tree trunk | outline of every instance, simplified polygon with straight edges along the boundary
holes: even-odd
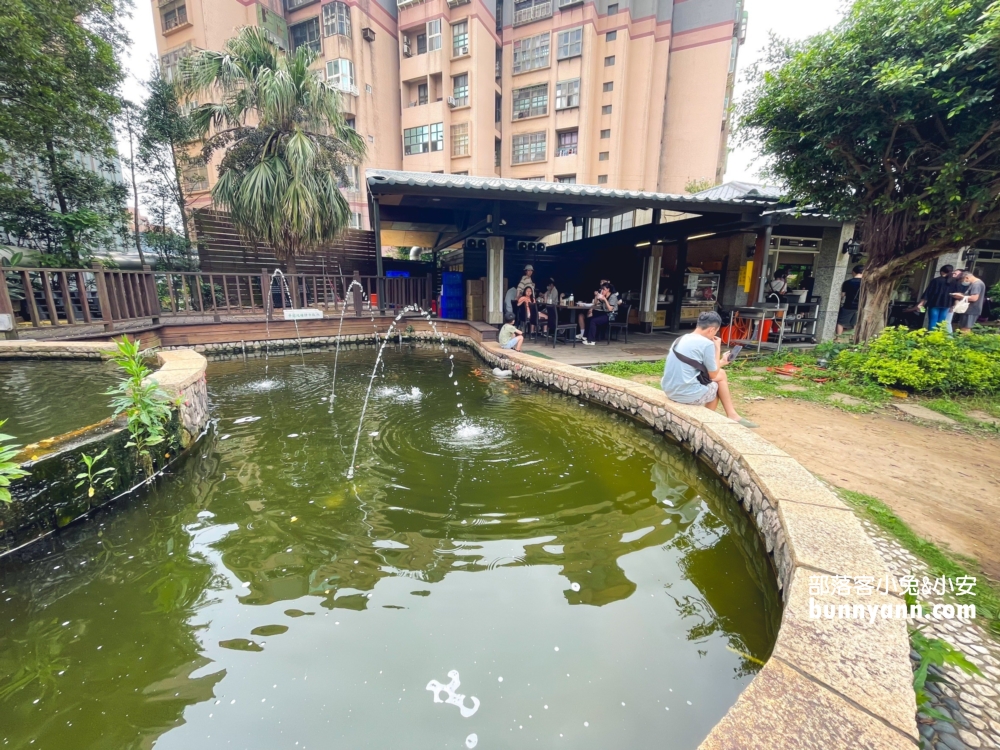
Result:
[[[866,273],[862,280],[862,286],[859,301],[859,317],[854,333],[854,342],[859,343],[877,337],[886,325],[891,297],[898,282],[898,277],[886,277],[880,276],[873,278]]]
[[[169,147],[173,164],[178,198],[177,203],[180,214],[182,226],[182,230],[185,240],[185,252],[190,267],[192,263],[191,246],[191,242],[188,218],[186,211],[186,201],[183,189],[183,183],[181,170],[177,158],[175,147],[172,143]]]
[[[133,194],[133,228],[135,245],[140,258],[140,262],[142,266],[146,265],[141,245],[139,226],[139,205],[138,188],[136,179],[135,168],[134,138],[132,124],[132,112],[128,105],[126,105],[125,113],[129,138],[130,152],[129,163]]]
[[[59,171],[58,162],[52,140],[47,138],[45,143],[46,149],[46,156],[49,166],[50,173],[49,178],[56,195],[57,202],[59,206],[60,213],[65,216],[69,211]],[[75,265],[79,265],[79,257],[72,228],[64,225],[70,256]]]
[[[287,256],[286,263],[286,274],[290,277],[287,279],[289,292],[291,299],[292,308],[297,308],[299,300],[298,297],[298,280],[296,274],[296,262],[295,255],[292,253]]]

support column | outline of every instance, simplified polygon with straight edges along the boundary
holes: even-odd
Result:
[[[663,245],[654,245],[649,249],[649,253],[644,260],[644,270],[640,298],[640,305],[638,313],[639,321],[644,331],[649,332],[655,320],[657,304],[657,297],[662,263]]]
[[[820,297],[817,326],[817,341],[834,339],[836,323],[840,305],[841,287],[847,276],[850,264],[850,256],[842,252],[843,245],[854,236],[855,223],[845,223],[839,227],[824,227],[819,253],[814,261],[813,274],[815,278],[813,294]]]
[[[743,269],[747,263],[747,248],[755,244],[755,238],[753,234],[744,233],[734,235],[729,239],[728,260],[721,304],[728,308],[747,305],[747,293],[744,288],[739,282]]]
[[[386,307],[381,235],[380,230],[380,213],[378,200],[372,201],[372,212],[371,221],[375,239],[376,269],[377,278],[376,281],[376,287],[378,298],[378,306],[380,314],[384,314]]]
[[[681,310],[684,292],[684,278],[687,261],[688,247],[686,237],[677,241],[676,270],[673,278],[672,290],[674,297],[671,313],[670,330],[675,331],[680,331]]]
[[[505,291],[503,287],[504,251],[504,237],[491,236],[487,240],[487,287],[485,291],[487,298],[487,322],[494,325],[499,325],[503,323],[504,316],[503,301]]]
[[[753,261],[751,286],[747,296],[747,303],[752,306],[761,302],[761,293],[766,283],[767,269],[767,261],[772,231],[771,225],[758,230]]]

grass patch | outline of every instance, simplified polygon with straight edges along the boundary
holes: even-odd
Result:
[[[952,578],[971,575],[977,577],[973,597],[963,597],[963,601],[975,603],[977,614],[988,631],[1000,637],[1000,587],[990,581],[973,561],[942,549],[933,543],[920,537],[882,501],[864,494],[840,488],[834,488],[841,498],[863,517],[891,535],[906,549],[926,564],[932,576]]]
[[[644,361],[619,361],[602,364],[592,368],[594,371],[626,379],[636,375],[654,375],[658,376],[662,375],[666,360],[662,359],[654,362]]]

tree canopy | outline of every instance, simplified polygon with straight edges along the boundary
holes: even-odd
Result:
[[[213,203],[229,213],[236,228],[252,241],[266,241],[293,269],[294,257],[334,238],[348,222],[349,206],[339,187],[350,183],[350,166],[359,163],[365,152],[363,138],[346,124],[341,112],[339,93],[327,86],[310,66],[316,54],[304,46],[289,56],[273,45],[260,28],[243,28],[220,52],[202,51],[182,61],[185,92],[202,99],[209,96],[215,99],[196,108],[191,116],[197,132],[207,136],[202,154],[207,161],[218,150],[225,150],[219,166],[219,178],[212,190]]]
[[[1000,230],[1000,6],[997,0],[855,0],[840,25],[798,44],[774,39],[768,57],[751,72],[751,90],[739,107],[742,137],[756,144],[770,161],[770,175],[784,183],[792,197],[847,220],[861,221],[862,246],[868,260],[863,283],[860,339],[877,333],[884,324],[889,298],[896,281],[915,267],[950,250],[967,246]]]

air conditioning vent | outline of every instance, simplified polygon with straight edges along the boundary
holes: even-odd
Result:
[[[455,107],[456,105],[456,99],[453,97],[449,96],[447,99],[447,103],[449,107]]]
[[[405,42],[403,46],[403,54],[406,58],[412,56],[411,47],[409,42]]]
[[[368,27],[362,27],[362,36],[365,41],[369,42],[373,42],[375,39],[375,32],[372,28]]]
[[[468,55],[469,53],[469,47],[467,46],[463,46],[459,48],[459,55],[461,56]]]

